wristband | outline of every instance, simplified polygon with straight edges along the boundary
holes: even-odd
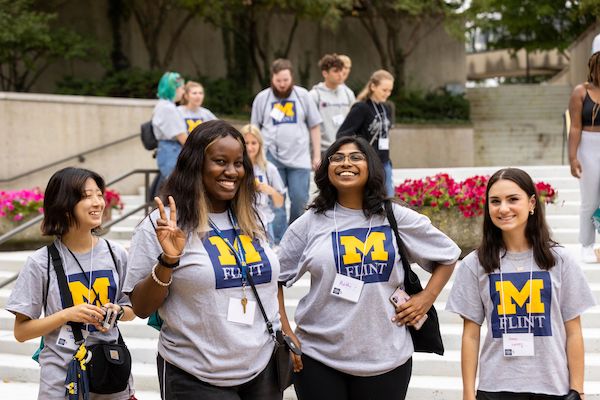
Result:
[[[163,256],[162,258],[163,254],[162,252],[157,258],[158,262],[160,265],[169,269],[172,269],[179,266],[179,260],[178,260],[174,263],[170,264],[164,261]]]
[[[116,319],[117,321],[121,320],[122,316],[123,316],[125,311],[123,306],[119,305],[120,309],[118,313],[117,314]]]

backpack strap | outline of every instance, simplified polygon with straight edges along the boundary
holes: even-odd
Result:
[[[68,308],[74,306],[71,293],[68,287],[68,284],[61,257],[54,243],[52,243],[48,248],[57,277],[63,308]],[[79,345],[83,343],[84,339],[82,333],[82,323],[70,321],[67,324],[71,326],[75,341],[75,343]]]

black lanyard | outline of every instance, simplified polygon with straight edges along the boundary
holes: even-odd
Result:
[[[94,293],[95,297],[94,301],[89,301],[92,299],[88,299],[88,303],[91,304],[95,304],[97,299],[97,301],[102,305],[102,303],[98,294],[91,283],[87,275],[76,256],[75,255],[67,246],[65,246],[76,262],[82,272],[85,279],[87,281],[88,287]]]
[[[223,233],[209,217],[209,225],[222,240],[223,240],[233,253],[237,263],[240,266],[242,274],[242,283],[245,284],[247,277],[247,265],[245,255],[245,251],[242,242],[240,238],[239,231],[235,217],[229,208],[228,211],[228,215],[230,222],[234,229],[235,234],[234,243],[232,244],[223,234]],[[235,248],[236,241],[238,245],[238,249]]]

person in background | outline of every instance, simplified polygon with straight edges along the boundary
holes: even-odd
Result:
[[[424,290],[396,308],[389,300],[404,281],[404,273],[394,233],[389,223],[384,206],[389,200],[385,190],[383,169],[374,149],[363,138],[352,136],[339,138],[328,149],[322,163],[314,174],[318,192],[308,211],[295,221],[285,233],[279,252],[281,267],[279,295],[282,329],[302,350],[302,357],[293,354],[296,391],[300,400],[404,399],[412,371],[413,342],[406,325],[417,324],[429,310],[451,275],[461,250],[449,238],[433,226],[428,218],[398,203],[388,203],[397,222],[399,234],[409,252],[408,256],[426,270],[432,273]],[[285,310],[283,286],[289,288],[306,273],[311,275],[310,291],[298,302],[295,318],[297,330],[292,330]]]
[[[184,119],[186,124],[188,135],[197,126],[203,122],[217,119],[217,117],[209,110],[203,107],[202,106],[205,96],[204,88],[199,82],[189,81],[184,85],[184,93],[181,100],[181,105],[177,107]]]
[[[174,72],[166,72],[159,81],[157,95],[159,99],[153,111],[152,122],[153,131],[158,143],[157,153],[156,157],[161,176],[161,183],[170,175],[173,170],[182,146],[185,142],[188,135],[186,125],[182,116],[177,108],[176,103],[180,101],[184,93],[184,81],[178,73]]]
[[[337,137],[356,135],[364,138],[376,149],[385,171],[385,183],[388,196],[392,197],[394,193],[392,174],[392,166],[389,154],[391,121],[392,117],[390,106],[385,103],[393,90],[394,78],[390,73],[384,70],[379,70],[373,73],[363,90],[357,97],[357,101],[353,105],[337,133]]]
[[[581,252],[582,260],[587,263],[595,263],[600,262],[600,253],[594,249],[596,231],[591,217],[600,205],[600,66],[600,35],[594,39],[592,53],[588,62],[588,77],[587,82],[577,85],[573,90],[569,102],[569,110],[571,123],[569,128],[568,151],[571,173],[579,182],[581,197],[579,225],[579,240],[582,247]]]
[[[351,59],[347,55],[339,54],[338,56],[342,61],[344,65],[342,71],[342,85],[346,86],[346,82],[348,78],[351,71],[352,64]]]
[[[515,168],[497,170],[489,180],[486,189],[482,241],[480,247],[465,257],[457,271],[446,309],[460,315],[463,319],[461,358],[464,400],[520,400],[525,399],[556,400],[561,399],[576,400],[584,397],[584,345],[580,315],[596,303],[580,266],[566,250],[551,239],[537,191],[531,178],[525,171]],[[481,326],[485,323],[487,328],[481,345]],[[476,382],[478,366],[479,371],[478,388]]]
[[[329,146],[335,141],[337,131],[341,125],[355,100],[355,95],[347,86],[343,85],[343,71],[344,65],[341,59],[335,54],[326,54],[319,62],[319,67],[323,77],[323,81],[314,86],[309,93],[316,104],[322,118],[321,131],[321,152],[324,153]]]
[[[275,209],[275,218],[273,223],[275,244],[279,242],[288,225],[304,213],[309,195],[310,172],[318,167],[321,161],[320,132],[321,117],[317,108],[306,89],[294,85],[292,63],[285,59],[277,59],[271,65],[271,86],[257,94],[252,104],[251,123],[259,128],[263,136],[268,160],[276,166],[286,187],[290,202],[290,210],[289,221],[286,217],[286,207]]]
[[[141,317],[147,317],[157,310],[162,321],[158,343],[157,367],[162,400],[202,399],[207,400],[281,400],[282,396],[277,383],[274,357],[274,341],[267,328],[248,278],[252,277],[269,321],[276,329],[280,326],[277,295],[278,259],[265,239],[266,235],[254,208],[255,184],[252,164],[245,149],[243,136],[225,121],[216,120],[203,123],[194,129],[183,147],[175,168],[162,190],[162,199],[156,198],[158,208],[138,225],[133,236],[129,253],[129,268],[123,291],[129,293],[134,310]]]
[[[104,179],[94,172],[85,169],[69,167],[58,171],[50,178],[44,196],[44,218],[42,224],[42,234],[55,236],[54,244],[60,256],[72,298],[73,306],[64,309],[55,269],[49,258],[49,250],[46,246],[39,249],[29,256],[19,275],[5,307],[9,311],[15,314],[14,336],[20,343],[42,336],[43,344],[39,357],[39,363],[41,368],[38,399],[67,399],[65,381],[69,364],[79,347],[73,339],[69,322],[81,323],[86,346],[102,342],[117,341],[119,334],[117,326],[108,330],[101,325],[108,308],[115,312],[119,321],[128,321],[135,318],[128,298],[122,290],[127,263],[127,254],[125,249],[117,243],[102,239],[96,234],[101,225],[105,202],[103,195],[105,188]],[[130,377],[128,386],[124,391],[107,395],[91,393],[90,399],[121,400],[134,399],[133,381]]]
[[[274,213],[272,208],[279,208],[283,206],[284,202],[285,187],[277,169],[273,164],[265,159],[262,136],[259,129],[255,125],[248,124],[239,129],[244,137],[247,152],[252,162],[256,183],[257,196],[255,205],[260,217],[268,232],[272,242],[273,238],[273,226]]]

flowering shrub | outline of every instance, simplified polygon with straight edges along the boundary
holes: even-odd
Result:
[[[120,194],[115,190],[110,189],[106,188],[104,193],[105,203],[106,208],[112,208],[116,210],[122,210],[124,206],[123,202],[121,200]]]
[[[20,221],[29,216],[43,214],[43,205],[44,193],[38,188],[27,190],[0,191],[0,218],[6,218],[15,222]],[[107,188],[104,193],[106,208],[111,208],[121,210],[124,206],[118,192]]]
[[[437,211],[457,206],[465,218],[469,218],[482,215],[485,203],[485,191],[489,176],[473,176],[458,182],[445,173],[441,173],[434,176],[429,176],[422,179],[408,179],[396,187],[395,191],[396,197],[414,207],[429,207]],[[552,203],[556,200],[557,193],[552,186],[544,182],[537,182],[536,186],[541,202]]]
[[[12,221],[20,221],[27,216],[33,214],[43,214],[43,193],[38,187],[30,190],[6,191],[0,191],[0,216],[8,219]]]

